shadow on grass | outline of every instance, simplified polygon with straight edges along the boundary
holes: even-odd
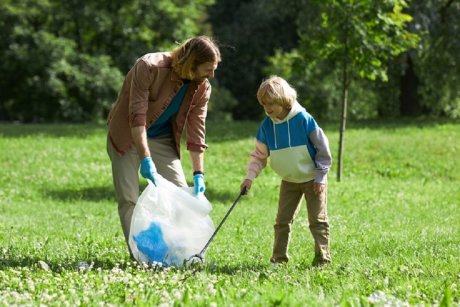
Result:
[[[77,270],[87,269],[90,264],[92,269],[100,268],[106,270],[110,270],[116,267],[125,270],[136,265],[136,263],[130,261],[128,255],[125,259],[120,259],[120,261],[116,261],[109,259],[81,259],[77,260],[73,259],[63,259],[51,260],[38,257],[22,257],[19,259],[0,259],[0,270],[3,270],[7,268],[19,268],[24,267],[40,269],[44,269],[43,265],[39,263],[44,262],[49,270],[53,272],[59,272],[71,270]]]
[[[448,124],[454,124],[458,125],[458,120],[443,118],[422,117],[410,118],[403,118],[398,118],[377,119],[361,120],[347,120],[346,127],[347,125],[347,129],[364,129],[387,130],[393,130],[401,128],[428,128]],[[319,120],[319,125],[325,129],[329,131],[338,131],[340,124],[338,121],[331,121]]]
[[[107,128],[102,124],[65,124],[61,123],[57,124],[34,124],[0,123],[0,136],[6,138],[34,137],[38,136],[53,137],[68,137],[85,138],[91,135],[101,135],[105,140]],[[208,121],[207,126],[207,142],[211,142],[216,143],[254,137],[257,131],[259,123],[258,121],[240,121],[228,122]]]
[[[65,202],[71,202],[84,200],[85,201],[99,202],[102,201],[109,201],[116,202],[114,188],[111,186],[100,186],[98,187],[88,187],[79,189],[75,188],[71,189],[64,189],[52,190],[44,191],[45,197]]]
[[[97,202],[106,201],[116,202],[115,193],[113,186],[99,186],[95,187],[73,188],[68,188],[43,191],[45,197],[64,202],[87,201]],[[227,205],[231,205],[238,196],[238,190],[234,193],[224,192],[214,190],[211,188],[206,189],[206,196],[211,203],[215,203],[218,202]],[[146,187],[146,183],[141,183],[139,195]]]
[[[13,138],[33,136],[39,136],[41,135],[49,137],[70,137],[85,138],[89,136],[89,135],[100,134],[105,136],[106,126],[101,124],[27,124],[5,123],[0,123],[0,136],[7,138]]]
[[[112,259],[69,259],[58,259],[52,260],[35,257],[26,256],[18,259],[0,259],[0,270],[4,270],[10,268],[26,268],[51,271],[57,273],[65,271],[76,271],[89,269],[94,270],[100,269],[105,270],[111,270],[114,268],[118,268],[122,270],[128,270],[133,269],[145,270],[145,267],[135,261],[130,260],[127,255],[126,258],[115,261]],[[224,264],[220,265],[213,263],[202,266],[196,266],[176,268],[171,269],[191,274],[187,278],[192,277],[195,272],[205,272],[211,274],[222,274],[231,275],[240,274],[243,272],[260,272],[265,271],[270,267],[259,263],[254,264],[248,263]],[[149,267],[153,272],[157,270],[161,272],[164,268]]]
[[[63,123],[51,124],[30,124],[0,123],[0,136],[7,138],[14,138],[31,136],[70,137],[84,138],[90,135],[101,135],[105,140],[106,130],[106,125],[89,123],[85,124],[67,124]],[[251,138],[255,138],[261,120],[256,119],[252,121],[227,121],[208,120],[206,138],[208,143],[217,143]],[[358,120],[347,120],[347,129],[387,129],[391,130],[399,128],[414,127],[424,128],[425,127],[432,127],[445,124],[458,124],[458,120],[443,118],[421,117],[415,118],[401,118]],[[331,120],[317,119],[320,126],[327,131],[338,131],[339,123],[337,120]]]
[[[397,118],[381,119],[355,120],[349,119],[346,124],[348,129],[365,129],[388,130],[392,130],[402,128],[428,128],[448,124],[458,124],[458,120],[445,118],[419,117],[414,118]],[[254,139],[259,128],[260,120],[242,121],[224,122],[212,121],[207,123],[207,133],[206,138],[209,143],[216,143],[246,139]],[[340,122],[336,120],[317,119],[319,125],[328,132],[338,131],[340,126]]]
[[[260,122],[258,121],[242,121],[224,122],[212,121],[207,123],[207,128],[206,141],[209,143],[216,143],[232,141],[238,140],[242,139],[255,138]]]
[[[211,188],[206,190],[206,196],[209,201],[214,204],[218,202],[219,203],[223,203],[225,206],[229,205],[227,206],[231,206],[238,196],[238,191],[231,193],[226,191],[224,192],[220,191],[216,191]]]
[[[230,264],[224,263],[218,263],[220,264],[212,263],[208,264],[201,269],[195,269],[198,271],[203,271],[207,273],[216,274],[220,274],[233,275],[240,274],[246,272],[261,273],[263,274],[267,272],[275,272],[282,271],[280,272],[299,271],[310,271],[329,270],[340,271],[344,269],[341,267],[337,268],[333,265],[329,265],[321,267],[315,266],[311,264],[311,261],[294,264],[289,264],[281,265],[278,267],[273,267],[270,263],[266,262],[260,263],[261,262],[253,263],[234,263]]]
[[[213,274],[224,274],[231,275],[240,274],[243,272],[258,272],[263,271],[269,268],[266,264],[258,263],[236,263],[228,264],[224,263],[220,264],[214,263],[210,263],[204,267],[203,271]]]

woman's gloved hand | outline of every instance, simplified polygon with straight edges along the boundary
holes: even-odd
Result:
[[[157,171],[154,163],[151,157],[145,157],[145,158],[141,160],[140,168],[140,172],[142,176],[143,177],[150,180],[156,187],[157,185],[156,181],[155,179]]]
[[[193,180],[194,184],[194,195],[198,197],[204,195],[204,193],[206,189],[204,179],[204,175],[202,172],[198,171],[196,172],[194,172]]]

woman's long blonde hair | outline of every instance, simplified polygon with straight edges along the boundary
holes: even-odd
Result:
[[[198,36],[186,40],[172,51],[172,66],[174,70],[181,78],[190,79],[190,80],[194,79],[194,73],[197,66],[208,62],[215,63],[219,63],[221,60],[221,55],[218,47],[210,37],[204,36]]]

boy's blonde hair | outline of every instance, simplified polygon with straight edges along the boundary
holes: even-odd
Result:
[[[288,109],[291,109],[293,105],[297,99],[297,93],[295,89],[289,85],[287,81],[280,77],[276,76],[270,76],[269,78],[264,80],[259,87],[257,93],[257,97],[260,104],[276,104]]]
[[[208,62],[215,63],[219,63],[221,60],[221,55],[219,49],[212,39],[206,36],[198,36],[186,40],[172,51],[172,66],[175,72],[182,78],[193,80],[195,69],[200,65]]]

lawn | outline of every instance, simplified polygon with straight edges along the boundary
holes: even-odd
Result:
[[[291,261],[284,267],[272,268],[269,262],[272,245],[279,181],[276,175],[268,168],[256,179],[249,195],[243,197],[208,249],[206,266],[191,269],[181,268],[153,268],[130,261],[121,231],[111,179],[110,165],[105,149],[105,127],[97,125],[30,125],[0,124],[0,305],[128,305],[273,306],[349,306],[460,305],[460,123],[425,120],[354,123],[346,131],[343,176],[341,182],[335,181],[336,162],[329,177],[328,208],[331,226],[333,264],[319,269],[310,266],[313,255],[313,241],[309,232],[305,205],[300,209],[293,227],[290,248]],[[207,141],[210,146],[206,155],[206,195],[213,205],[211,216],[216,224],[220,221],[238,194],[258,123],[254,122],[209,123]],[[338,137],[337,125],[324,125],[336,161]],[[190,180],[192,176],[188,154],[183,151],[184,168]],[[80,261],[90,263],[90,269],[79,268]]]

